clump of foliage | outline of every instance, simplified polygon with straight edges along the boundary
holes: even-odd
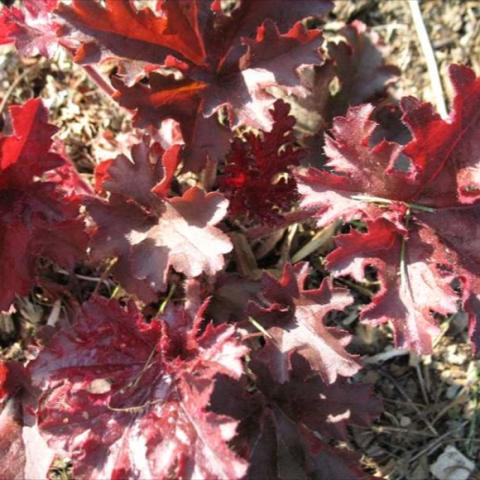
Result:
[[[99,159],[94,173],[95,185],[86,184],[52,138],[56,128],[47,122],[48,111],[37,98],[10,108],[11,128],[0,137],[0,310],[15,310],[17,299],[39,289],[68,304],[67,315],[31,344],[27,362],[0,362],[0,467],[5,478],[45,478],[54,458],[70,458],[75,478],[237,479],[294,478],[369,479],[359,466],[356,453],[345,447],[348,425],[369,425],[382,411],[370,387],[350,380],[362,367],[362,359],[348,351],[352,336],[334,320],[353,304],[353,294],[337,280],[348,276],[351,286],[374,279],[378,288],[359,313],[360,322],[391,325],[396,346],[431,354],[439,317],[464,310],[469,316],[469,334],[475,351],[480,341],[478,317],[480,310],[480,152],[479,133],[480,79],[466,66],[452,65],[449,72],[455,93],[450,117],[442,120],[431,105],[407,96],[398,102],[386,92],[399,70],[384,63],[376,38],[359,21],[344,27],[340,43],[324,42],[320,25],[333,4],[327,0],[162,0],[147,6],[132,0],[24,0],[21,7],[4,8],[0,15],[0,43],[14,43],[21,55],[53,55],[58,48],[66,49],[106,94],[132,113],[134,128],[127,148],[108,159]],[[275,235],[295,222],[307,222],[320,229],[343,225],[320,273],[307,262],[293,262],[270,247],[265,270],[248,269],[248,241]],[[79,266],[100,270],[112,278],[116,289],[99,288],[77,297],[51,271],[71,276]]]

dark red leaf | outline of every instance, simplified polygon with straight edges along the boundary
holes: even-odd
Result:
[[[121,63],[121,72],[111,80],[117,92],[115,96],[120,104],[134,111],[136,124],[140,126],[157,125],[165,118],[173,118],[181,123],[183,136],[188,140],[186,168],[197,170],[202,168],[206,157],[221,158],[227,150],[228,136],[214,115],[225,108],[232,128],[242,123],[257,128],[270,129],[272,122],[267,111],[275,100],[265,89],[279,85],[288,92],[303,95],[307,92],[298,80],[297,69],[304,64],[318,63],[320,59],[317,50],[321,42],[320,31],[307,29],[298,21],[307,16],[317,16],[326,12],[331,6],[330,2],[319,0],[306,1],[268,0],[259,7],[258,2],[243,0],[229,13],[224,12],[220,2],[194,1],[160,1],[156,12],[146,8],[139,10],[130,2],[107,1],[103,7],[97,2],[74,1],[70,6],[62,5],[57,11],[74,30],[82,32],[81,47],[76,50],[76,60],[85,63],[98,62],[102,57],[114,55]],[[176,70],[172,75],[155,68],[154,64]],[[142,83],[132,84],[134,78],[143,78]],[[138,66],[138,61],[145,61],[145,68]],[[143,71],[141,77],[129,70],[139,71]]]
[[[394,200],[404,200],[412,190],[408,183],[409,172],[397,170],[395,166],[399,160],[402,146],[385,140],[374,146],[369,144],[377,123],[369,119],[374,108],[370,105],[362,105],[348,109],[347,117],[336,117],[330,134],[325,136],[325,152],[328,159],[325,170],[311,168],[297,175],[299,191],[303,198],[301,206],[318,214],[318,226],[323,227],[338,219],[347,221],[353,218],[368,215],[372,208],[371,203],[357,199],[357,196],[379,197]]]
[[[452,112],[447,120],[442,120],[433,110],[431,105],[419,102],[411,98],[404,99],[402,106],[405,112],[404,120],[411,130],[413,138],[404,151],[412,160],[417,177],[418,189],[416,193],[417,201],[436,207],[464,205],[476,203],[480,198],[480,184],[478,154],[480,147],[478,121],[479,117],[478,106],[480,102],[480,80],[470,68],[458,65],[450,65],[449,74],[455,93]]]
[[[157,292],[165,290],[167,273],[170,267],[190,278],[203,274],[213,275],[224,267],[223,255],[232,249],[230,239],[216,226],[226,214],[228,202],[220,193],[206,193],[196,187],[191,187],[179,197],[165,198],[178,158],[181,146],[175,145],[164,151],[156,144],[149,147],[145,139],[143,144],[135,145],[132,149],[132,161],[122,155],[107,163],[104,170],[101,163],[100,187],[111,193],[108,201],[97,198],[90,198],[86,200],[88,210],[96,225],[92,242],[93,259],[118,258],[113,272],[125,289],[147,301],[154,300]],[[132,175],[136,175],[137,181],[131,182]]]
[[[335,237],[337,249],[327,256],[327,265],[334,275],[349,275],[359,282],[366,280],[366,266],[373,266],[377,271],[380,289],[374,296],[371,303],[362,310],[361,318],[374,326],[388,321],[392,323],[396,346],[407,348],[426,354],[432,351],[432,340],[440,333],[433,316],[433,311],[445,315],[456,312],[458,297],[450,286],[451,276],[445,275],[436,267],[446,262],[445,247],[432,230],[424,225],[418,224],[410,226],[408,233],[402,231],[390,221],[379,219],[367,224],[368,232],[363,234],[356,231]]]
[[[78,202],[72,197],[65,196],[64,190],[52,177],[52,181],[43,181],[39,179],[44,173],[65,164],[64,158],[51,151],[52,137],[56,128],[47,123],[47,111],[39,99],[27,101],[23,106],[15,106],[10,109],[14,134],[0,138],[0,194],[2,198],[0,205],[0,276],[4,282],[0,294],[0,310],[8,309],[15,296],[27,294],[35,282],[34,278],[37,271],[36,264],[39,257],[45,257],[69,269],[73,268],[76,261],[85,254],[87,239],[83,222],[78,218],[79,210]]]
[[[243,478],[247,465],[226,444],[235,434],[237,422],[232,418],[207,411],[216,375],[220,373],[238,379],[243,370],[241,358],[248,350],[235,338],[235,329],[225,324],[215,327],[210,324],[202,328],[202,310],[194,320],[178,309],[170,309],[163,318],[147,323],[131,304],[126,311],[115,302],[97,298],[84,305],[71,330],[59,331],[52,339],[49,345],[30,366],[33,382],[42,392],[38,413],[40,430],[53,448],[67,453],[73,459],[75,474],[85,479],[108,478]]]
[[[334,446],[334,442],[345,438],[346,426],[355,424],[366,426],[381,413],[381,402],[372,395],[371,388],[365,385],[353,384],[338,380],[333,384],[327,385],[309,368],[308,363],[296,354],[292,355],[292,371],[289,380],[282,384],[277,383],[270,373],[271,351],[252,352],[252,361],[249,366],[256,378],[257,391],[250,393],[243,385],[221,376],[212,398],[212,410],[240,419],[239,434],[234,443],[237,449],[248,456],[250,464],[248,479],[278,478],[287,480],[291,478],[306,478],[364,479],[371,478],[359,468],[357,457],[351,451]]]
[[[261,296],[262,304],[251,304],[250,314],[265,327],[271,337],[271,353],[269,367],[275,379],[280,383],[288,380],[291,368],[291,355],[296,352],[308,361],[313,371],[318,372],[325,382],[330,383],[334,382],[338,376],[353,376],[360,368],[357,357],[348,353],[345,348],[352,338],[347,332],[337,327],[326,326],[325,322],[328,313],[335,310],[344,310],[353,300],[346,289],[334,287],[329,280],[324,280],[318,289],[304,290],[304,284],[307,274],[307,264],[299,264],[295,267],[286,264],[282,276],[278,281],[266,273],[263,278]]]
[[[224,175],[219,179],[221,189],[226,195],[230,202],[230,214],[234,217],[245,215],[249,219],[260,222],[274,224],[282,220],[282,212],[290,210],[294,202],[297,198],[296,183],[290,174],[291,168],[298,164],[303,152],[291,145],[296,140],[293,133],[294,117],[289,115],[289,106],[278,99],[271,112],[274,122],[271,132],[262,132],[260,136],[250,132],[245,135],[245,141],[238,138],[233,141],[228,157]]]
[[[340,115],[345,113],[348,106],[360,104],[364,102],[373,100],[375,96],[384,94],[386,87],[394,81],[401,71],[396,67],[385,63],[382,53],[384,46],[376,33],[368,29],[366,25],[356,20],[342,29],[341,33],[345,40],[339,43],[328,43],[329,55],[334,63],[334,70],[340,84],[339,90],[330,101],[331,110],[330,115]]]
[[[44,440],[40,437],[35,420],[27,411],[27,404],[30,387],[30,379],[28,373],[20,363],[11,361],[5,362],[0,360],[0,469],[5,480],[22,480],[28,478],[46,478],[49,467],[53,460],[54,452],[48,448]]]
[[[13,42],[20,53],[26,56],[43,55],[51,58],[56,51],[60,42],[59,38],[62,32],[62,27],[54,18],[52,12],[56,6],[59,0],[24,0],[22,6],[21,10],[15,7],[3,8],[0,14],[0,44],[9,43]]]
[[[363,317],[375,323],[393,322],[397,344],[412,347],[421,353],[431,352],[432,336],[438,331],[432,324],[432,312],[447,314],[457,311],[457,296],[448,284],[455,276],[461,280],[464,290],[462,294],[464,306],[470,313],[470,334],[478,338],[477,320],[474,311],[478,301],[478,259],[472,254],[474,242],[478,242],[476,224],[478,215],[476,178],[478,167],[478,106],[480,102],[480,83],[470,68],[452,65],[450,75],[456,92],[452,112],[447,120],[442,120],[429,105],[410,98],[403,99],[404,121],[411,131],[412,140],[404,146],[384,141],[371,147],[374,124],[369,118],[372,109],[369,105],[351,108],[346,118],[336,118],[332,135],[326,141],[327,167],[332,171],[312,169],[298,175],[299,188],[304,197],[303,205],[319,216],[319,225],[324,225],[338,218],[348,221],[358,217],[367,220],[368,233],[364,235],[356,232],[338,238],[339,249],[328,257],[335,274],[348,274],[361,281],[365,278],[365,265],[376,266],[381,286],[372,303],[364,309]]]

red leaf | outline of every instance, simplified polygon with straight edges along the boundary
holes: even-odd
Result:
[[[303,68],[300,73],[301,84],[310,92],[305,98],[298,97],[293,99],[294,103],[300,106],[295,112],[302,136],[309,133],[310,137],[304,140],[304,144],[308,145],[305,164],[315,166],[322,165],[323,155],[318,151],[323,144],[323,132],[331,126],[333,117],[346,114],[349,107],[368,101],[373,101],[377,105],[388,96],[386,90],[387,86],[399,75],[399,70],[395,67],[386,63],[383,54],[384,46],[376,33],[366,27],[362,22],[356,20],[338,32],[344,39],[338,43],[328,42],[327,47],[329,57],[325,63],[321,66]],[[338,84],[331,84],[334,78]]]
[[[327,314],[334,310],[342,310],[353,302],[346,289],[333,287],[330,281],[324,280],[318,289],[305,290],[303,285],[307,274],[306,264],[299,264],[295,268],[287,264],[279,281],[266,274],[262,281],[263,285],[262,294],[264,306],[251,304],[250,314],[265,327],[272,339],[270,369],[276,380],[281,383],[288,380],[291,368],[291,355],[295,352],[307,359],[313,371],[318,372],[324,381],[330,383],[334,382],[338,375],[353,376],[360,368],[357,357],[348,353],[345,349],[351,337],[347,332],[337,327],[327,327],[325,323]]]
[[[205,53],[198,20],[199,2],[163,2],[158,16],[147,6],[138,11],[132,2],[119,2],[115,0],[107,0],[104,7],[95,1],[87,2],[75,0],[70,8],[62,4],[57,11],[73,25],[85,33],[92,36],[102,46],[121,56],[148,61],[152,63],[162,63],[166,55],[174,53],[191,62],[200,65],[205,62]],[[76,60],[81,61],[85,52],[81,50],[76,53]]]
[[[248,365],[256,378],[257,390],[253,393],[248,392],[245,386],[221,376],[212,398],[212,410],[241,420],[238,437],[234,440],[237,450],[244,451],[250,462],[248,478],[330,478],[341,479],[345,478],[360,479],[371,478],[359,469],[356,456],[348,450],[329,446],[332,440],[344,440],[348,424],[367,426],[381,413],[381,402],[373,396],[370,386],[349,383],[338,380],[333,384],[327,385],[309,368],[308,363],[296,354],[292,355],[292,371],[289,380],[281,385],[270,375],[271,351],[252,352],[252,362]]]
[[[295,122],[294,117],[288,115],[290,107],[279,99],[271,112],[274,124],[270,132],[262,132],[261,136],[250,132],[245,135],[245,142],[238,138],[233,141],[227,160],[224,174],[220,179],[220,187],[225,193],[230,202],[230,212],[233,217],[245,215],[250,219],[272,224],[278,223],[282,218],[283,211],[289,210],[297,198],[296,181],[290,176],[285,178],[290,172],[292,166],[297,165],[303,152],[291,146],[295,140],[292,128]]]
[[[360,201],[353,197],[360,195],[398,200],[405,199],[411,189],[407,183],[408,173],[395,169],[395,165],[399,158],[402,147],[395,143],[384,141],[374,146],[369,144],[376,125],[370,118],[373,108],[370,104],[350,108],[346,117],[337,117],[334,121],[331,135],[325,136],[325,152],[328,159],[326,165],[332,171],[313,168],[297,174],[299,191],[303,198],[301,206],[315,212],[318,217],[318,226],[322,227],[338,219],[348,221],[355,217],[366,215],[371,211],[371,205],[366,201]]]
[[[408,236],[389,221],[379,219],[368,224],[368,232],[364,234],[354,231],[348,234],[337,236],[335,240],[338,248],[327,256],[327,267],[336,275],[350,275],[357,281],[365,281],[365,267],[372,266],[377,270],[380,289],[374,296],[371,304],[364,308],[361,315],[363,320],[375,325],[390,321],[393,327],[395,342],[398,347],[411,349],[424,354],[432,352],[432,340],[440,333],[431,311],[445,315],[453,313],[457,310],[458,297],[450,286],[451,277],[443,274],[437,267],[445,262],[445,247],[432,230],[425,225],[417,224],[410,227]]]
[[[158,143],[151,143],[146,135],[141,142],[132,146],[130,158],[122,154],[118,156],[113,160],[109,160],[99,165],[96,172],[96,189],[108,191],[115,195],[120,195],[148,207],[156,198],[153,192],[160,196],[164,196],[168,193],[173,176],[178,165],[181,146],[176,144],[164,151]],[[135,177],[135,182],[130,181]]]
[[[53,17],[52,12],[56,6],[58,0],[24,0],[22,10],[15,7],[7,8],[3,8],[0,14],[0,44],[9,43],[13,42],[18,51],[23,55],[27,56],[42,55],[49,57],[53,56],[57,49],[59,44],[59,39],[57,35],[62,35],[61,26]]]
[[[330,105],[331,109],[330,115],[344,114],[349,105],[356,105],[373,100],[375,96],[384,94],[386,87],[399,76],[400,71],[397,67],[385,64],[382,54],[384,47],[376,33],[367,29],[366,25],[356,19],[340,31],[346,41],[337,44],[333,43],[328,44],[329,56],[333,59],[335,72],[340,84],[339,92],[332,98]]]
[[[42,181],[36,178],[66,162],[57,154],[51,152],[52,136],[56,128],[47,123],[47,111],[39,100],[27,101],[23,106],[15,106],[10,109],[14,131],[13,135],[0,138],[0,193],[2,200],[0,207],[0,276],[4,281],[4,286],[0,292],[0,310],[8,309],[15,296],[27,294],[34,283],[34,277],[37,271],[36,262],[41,257],[45,257],[69,269],[73,268],[75,261],[84,255],[87,241],[83,223],[78,217],[78,204],[74,199],[65,197],[63,190],[55,181]]]
[[[97,2],[86,2],[75,0],[71,6],[60,5],[58,12],[74,30],[81,31],[84,35],[80,37],[81,47],[76,50],[76,60],[86,63],[114,55],[121,64],[121,73],[111,79],[116,91],[116,97],[120,104],[134,111],[136,124],[142,126],[151,124],[158,125],[164,118],[173,118],[181,123],[183,136],[188,140],[187,168],[195,170],[202,169],[206,156],[217,159],[224,155],[227,149],[228,137],[213,115],[226,108],[232,128],[243,123],[257,128],[270,129],[272,122],[267,110],[275,101],[265,88],[278,85],[292,93],[305,94],[306,90],[298,82],[297,69],[303,64],[319,63],[320,59],[317,50],[322,40],[318,30],[306,30],[299,21],[306,16],[320,15],[329,10],[332,4],[323,0],[302,1],[280,0],[268,0],[259,7],[258,2],[242,0],[229,15],[223,11],[220,2],[178,1],[159,2],[156,13],[147,8],[137,10],[131,2],[107,1],[103,7]],[[169,76],[153,65],[176,69],[177,73]],[[146,62],[141,77],[136,74],[139,60]],[[131,84],[134,78],[143,78],[143,83]]]
[[[16,396],[19,391],[28,386],[29,382],[28,374],[24,368],[20,363],[12,361],[0,361],[0,403],[7,398]]]
[[[227,236],[215,226],[225,215],[229,202],[219,193],[205,193],[197,187],[192,187],[180,197],[164,198],[168,188],[181,147],[176,144],[164,152],[156,148],[141,144],[132,148],[132,162],[122,154],[108,164],[101,176],[101,186],[112,194],[108,201],[93,197],[86,200],[88,210],[97,225],[93,235],[92,248],[93,258],[98,260],[110,257],[119,258],[113,272],[126,289],[147,301],[155,300],[156,292],[166,289],[166,278],[170,266],[189,277],[196,277],[202,273],[213,275],[224,267],[223,255],[232,249],[231,243]],[[138,181],[130,182],[133,174],[137,177]]]
[[[470,313],[470,335],[478,338],[478,321],[474,313],[479,295],[479,262],[473,252],[473,243],[478,241],[476,226],[478,214],[476,205],[468,207],[477,201],[476,172],[478,168],[478,106],[480,102],[480,84],[473,71],[465,67],[451,66],[450,73],[456,92],[452,112],[448,120],[442,120],[433,110],[432,106],[410,98],[403,99],[404,121],[411,131],[412,139],[405,147],[383,141],[374,147],[370,145],[375,124],[368,119],[372,107],[366,106],[351,108],[346,118],[336,118],[332,138],[327,136],[326,153],[329,159],[327,165],[332,171],[311,169],[298,177],[300,191],[304,196],[303,205],[318,214],[320,226],[339,218],[347,221],[357,218],[366,218],[369,231],[365,236],[355,232],[339,238],[340,249],[329,256],[330,263],[336,274],[349,274],[359,280],[364,280],[364,267],[368,264],[376,266],[381,283],[381,289],[375,296],[372,304],[364,309],[363,317],[375,323],[387,321],[393,322],[397,344],[414,348],[421,353],[430,353],[432,337],[435,333],[431,312],[446,314],[456,312],[456,297],[448,282],[455,276],[461,280],[464,289],[462,293],[464,306]]]
[[[478,119],[478,107],[480,103],[480,80],[470,68],[458,65],[451,65],[448,70],[455,93],[452,112],[447,120],[440,119],[429,104],[423,104],[410,98],[403,100],[402,105],[405,112],[404,120],[412,132],[413,139],[405,148],[405,154],[411,158],[416,170],[419,186],[417,194],[421,202],[437,207],[473,204],[480,199],[480,183],[478,153],[480,149]]]
[[[436,233],[444,246],[444,253],[446,260],[444,261],[460,279],[462,286],[462,295],[464,308],[469,318],[469,335],[474,353],[478,355],[480,348],[480,258],[478,246],[480,235],[480,209],[477,203],[476,206],[445,209],[441,209],[441,216],[437,212],[419,214],[420,219],[429,225]]]
[[[48,447],[40,436],[34,420],[26,412],[26,408],[30,386],[30,379],[28,373],[19,362],[6,362],[0,361],[0,400],[3,404],[0,413],[0,469],[5,480],[22,480],[26,478],[46,478],[49,467],[53,460],[54,454]]]
[[[39,99],[31,99],[24,104],[10,107],[10,111],[14,133],[10,136],[4,136],[0,138],[0,188],[5,188],[13,185],[17,186],[31,184],[34,176],[40,176],[45,172],[63,164],[63,159],[58,155],[49,151],[52,145],[52,135],[57,131],[53,125],[48,124],[47,119],[48,112]]]
[[[246,469],[246,463],[234,454],[226,443],[234,436],[237,422],[231,418],[206,411],[216,375],[222,373],[236,379],[242,374],[241,357],[248,351],[234,337],[234,328],[224,324],[215,327],[210,324],[202,330],[201,311],[193,321],[180,310],[172,309],[162,318],[147,324],[131,304],[126,312],[115,302],[96,298],[84,305],[71,331],[60,331],[52,339],[51,343],[30,366],[33,382],[43,393],[38,413],[40,430],[57,451],[65,450],[72,457],[76,475],[86,479],[107,478],[242,478]]]
[[[60,166],[52,170],[47,171],[44,176],[44,179],[57,185],[59,189],[65,193],[65,195],[73,197],[80,195],[88,195],[93,193],[93,189],[89,183],[85,181],[77,170],[74,164],[66,155],[65,149],[63,144],[54,144],[53,148],[57,150],[64,163]]]

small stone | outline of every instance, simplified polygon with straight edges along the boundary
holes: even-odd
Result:
[[[98,378],[90,382],[89,386],[87,388],[88,391],[93,394],[103,394],[108,393],[111,389],[111,382],[107,379],[102,378]]]
[[[453,446],[449,445],[430,468],[432,475],[439,480],[467,480],[475,468],[475,463],[466,457]]]
[[[457,345],[449,345],[446,349],[444,356],[447,362],[448,362],[455,365],[462,365],[465,363],[466,359],[466,355],[462,352],[458,352],[457,349]]]
[[[410,417],[402,415],[399,420],[400,426],[403,427],[408,427],[412,422],[410,418]]]
[[[452,384],[454,385],[450,385],[447,389],[446,394],[447,399],[451,400],[455,398],[461,388],[461,386],[456,384]]]

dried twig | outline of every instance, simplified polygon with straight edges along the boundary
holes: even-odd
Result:
[[[307,244],[300,248],[292,257],[292,263],[296,263],[303,259],[309,255],[329,241],[333,237],[334,233],[340,222],[335,221],[315,234]]]
[[[17,77],[15,79],[10,86],[6,92],[0,103],[0,116],[6,108],[9,99],[18,85],[19,85],[24,78],[36,68],[38,67],[38,64],[34,64],[27,68]]]
[[[388,379],[404,398],[422,420],[430,431],[437,437],[438,433],[432,424],[410,398],[403,388],[399,384],[392,376],[385,372],[380,370],[380,373]]]
[[[408,0],[411,14],[417,33],[422,51],[426,61],[431,84],[438,112],[442,118],[446,118],[448,115],[440,76],[434,53],[422,15],[418,0]]]
[[[431,442],[423,449],[418,452],[409,459],[409,463],[412,463],[419,458],[425,454],[429,454],[439,447],[444,440],[448,437],[452,435],[457,431],[463,428],[469,421],[465,421],[460,424],[452,429],[443,434]]]

